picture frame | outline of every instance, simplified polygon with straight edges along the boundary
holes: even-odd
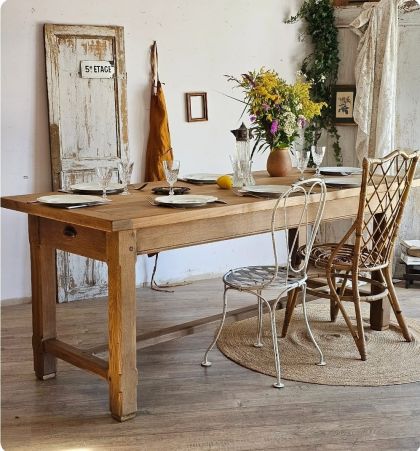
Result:
[[[186,94],[186,116],[187,122],[191,122],[208,121],[207,92],[191,92]]]
[[[333,87],[332,95],[334,118],[334,125],[356,125],[353,114],[354,112],[354,103],[356,95],[356,89],[355,85],[337,85]]]

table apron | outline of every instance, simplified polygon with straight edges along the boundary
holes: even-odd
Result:
[[[189,222],[181,222],[177,224],[170,224],[141,228],[137,229],[137,254],[143,254],[150,253],[236,238],[270,232],[272,209],[263,211],[244,213],[239,216],[226,216],[196,220]],[[323,217],[323,221],[351,218],[357,214],[358,202],[355,198],[331,200],[326,204]],[[287,228],[293,228],[298,226],[302,209],[295,206],[287,207]],[[308,221],[313,223],[318,207],[318,203],[309,204]],[[283,214],[279,213],[276,226],[279,230],[286,228],[283,219]]]
[[[136,230],[136,253],[145,254],[241,237],[270,232],[272,209],[262,211],[244,213],[239,216],[235,215],[199,219],[177,223],[163,224],[158,226],[140,227]],[[120,232],[108,232],[88,227],[46,218],[39,218],[39,230],[40,244],[101,261],[107,261],[107,242],[109,235]],[[354,217],[357,213],[358,203],[355,198],[351,197],[327,201],[322,221],[329,221]],[[294,206],[287,207],[288,228],[296,227],[299,223],[301,208]],[[315,202],[309,206],[308,218],[309,222],[313,221],[319,204]],[[283,215],[279,213],[277,227],[280,231],[287,225],[283,223]]]
[[[103,261],[107,261],[107,251],[106,247],[107,239],[107,233],[104,231],[64,222],[43,218],[39,218],[39,240],[42,245],[69,252],[90,258]]]

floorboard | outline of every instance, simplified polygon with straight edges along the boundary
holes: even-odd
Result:
[[[106,381],[59,360],[57,378],[41,382],[35,379],[32,367],[30,304],[8,306],[2,309],[2,445],[5,450],[160,450],[351,450],[417,450],[420,446],[420,383],[381,387],[350,387],[326,386],[288,381],[284,390],[271,389],[272,378],[245,369],[228,360],[217,350],[213,351],[211,368],[203,369],[199,363],[214,331],[214,325],[210,325],[199,333],[141,349],[137,353],[139,372],[138,415],[134,420],[119,424],[108,415],[108,394]],[[209,280],[175,288],[175,293],[160,293],[144,288],[138,290],[137,326],[139,334],[218,313],[221,308],[222,285],[220,280]],[[79,347],[91,348],[107,340],[105,298],[58,305],[59,338]],[[420,318],[420,288],[397,289],[405,316]],[[247,306],[252,299],[238,294],[232,297],[231,309]]]

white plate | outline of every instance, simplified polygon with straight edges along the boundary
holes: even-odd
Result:
[[[87,195],[69,194],[61,194],[59,195],[52,195],[39,197],[37,200],[38,202],[46,204],[53,206],[62,206],[66,207],[68,206],[88,204],[95,203],[104,203],[103,199],[98,196]]]
[[[285,185],[254,185],[252,186],[244,186],[241,191],[247,193],[249,193],[266,197],[277,197],[286,192],[291,188],[291,186]]]
[[[324,180],[326,185],[334,187],[334,186],[343,187],[359,187],[361,184],[361,178],[359,177],[350,176],[343,178],[339,177],[335,178],[325,178]]]
[[[220,176],[220,174],[204,173],[199,173],[195,174],[190,174],[186,175],[182,178],[188,181],[192,181],[204,183],[216,183],[217,180]]]
[[[328,175],[347,176],[356,174],[360,174],[362,173],[362,169],[361,168],[351,167],[321,167],[320,170],[321,174]]]
[[[215,202],[218,198],[214,196],[198,195],[191,195],[187,194],[185,195],[161,196],[155,198],[154,202],[158,204],[174,206],[175,207],[189,207],[202,206],[208,203]]]
[[[102,189],[99,183],[95,182],[91,183],[80,183],[69,186],[72,191],[79,191],[97,193],[102,193]],[[112,192],[119,192],[123,191],[125,185],[118,183],[113,182],[115,183],[110,183],[106,190],[107,193]]]

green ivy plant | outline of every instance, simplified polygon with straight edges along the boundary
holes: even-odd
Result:
[[[336,84],[339,64],[338,31],[335,25],[334,8],[331,0],[305,0],[296,15],[291,17],[286,23],[294,23],[300,20],[305,20],[307,34],[311,36],[313,47],[313,52],[304,58],[301,68],[302,74],[312,83],[311,96],[315,102],[327,102],[327,107],[323,108],[320,116],[315,117],[306,129],[304,134],[305,148],[309,149],[312,144],[316,145],[324,129],[333,139],[333,149],[336,161],[339,166],[343,164],[340,144],[339,143],[340,137],[334,122],[333,99],[333,86]]]

